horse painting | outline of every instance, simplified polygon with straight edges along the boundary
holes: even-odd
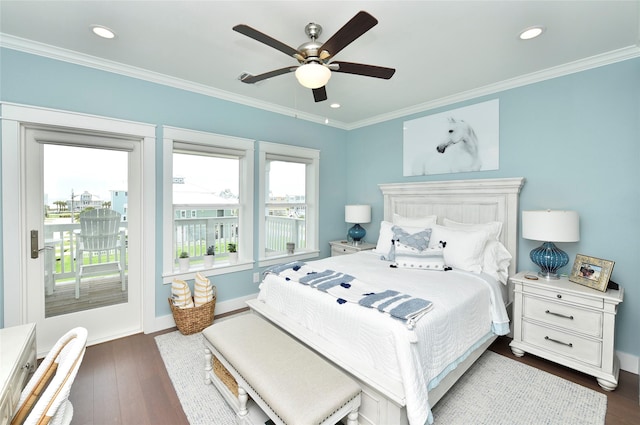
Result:
[[[436,148],[437,152],[444,155],[446,154],[450,156],[449,160],[450,172],[477,171],[481,169],[482,163],[479,156],[478,147],[478,139],[472,127],[466,122],[462,120],[456,120],[453,118],[448,118],[448,133],[445,138]]]
[[[499,99],[493,99],[488,101],[443,112],[436,113],[403,122],[403,176],[419,176],[465,172],[473,172],[499,169]]]

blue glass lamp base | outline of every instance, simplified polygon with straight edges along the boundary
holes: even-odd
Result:
[[[358,224],[355,224],[354,226],[349,229],[348,234],[349,237],[354,243],[356,245],[363,239],[366,234],[366,230]]]
[[[569,258],[565,252],[558,248],[551,242],[545,242],[540,247],[533,249],[530,253],[530,258],[534,264],[535,264],[541,269],[538,273],[538,275],[547,279],[560,279],[557,270],[568,264]]]

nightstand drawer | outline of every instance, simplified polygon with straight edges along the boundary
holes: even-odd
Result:
[[[575,304],[602,309],[604,306],[604,301],[602,297],[598,297],[590,298],[578,296],[562,291],[556,291],[543,289],[525,285],[523,285],[523,292],[529,294],[534,294],[552,299],[559,300]]]
[[[577,335],[555,330],[529,322],[523,320],[522,333],[522,340],[527,343],[548,351],[552,352],[599,367],[601,366],[601,355],[602,351],[601,342],[577,336]]]
[[[331,249],[331,256],[334,256],[352,254],[358,252],[358,250],[357,249],[341,246],[332,246]]]
[[[603,313],[596,311],[591,311],[583,309],[564,303],[559,303],[548,300],[526,295],[523,301],[524,305],[523,314],[525,318],[539,321],[596,337],[602,337],[602,327]]]

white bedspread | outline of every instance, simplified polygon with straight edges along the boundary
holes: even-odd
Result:
[[[413,425],[424,425],[430,417],[430,406],[428,400],[428,385],[434,379],[439,382],[441,373],[467,353],[471,347],[492,332],[492,322],[497,322],[495,328],[505,328],[504,324],[508,322],[507,312],[502,301],[501,284],[486,276],[452,270],[445,272],[392,268],[375,253],[361,252],[356,254],[332,257],[307,263],[320,270],[327,269],[345,272],[370,285],[378,286],[380,290],[391,289],[432,301],[434,307],[417,322],[414,332],[418,342],[412,343],[413,336],[404,323],[376,310],[350,303],[338,304],[335,297],[296,282],[286,280],[273,274],[267,274],[261,284],[258,300],[264,302],[337,347],[343,347],[345,355],[357,359],[364,368],[376,370],[403,385],[409,423]]]

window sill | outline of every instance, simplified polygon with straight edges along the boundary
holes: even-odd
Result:
[[[286,254],[264,258],[259,259],[259,267],[263,267],[270,266],[278,264],[286,263],[298,260],[316,258],[320,255],[318,250],[314,250],[312,251],[308,251],[297,253],[290,255]]]
[[[199,272],[206,276],[213,276],[220,275],[253,269],[253,261],[243,261],[241,260],[236,263],[232,264],[226,261],[218,263],[216,262],[212,268],[205,268],[201,266],[191,268],[186,272],[172,271],[174,272],[163,273],[162,277],[164,286],[172,283],[173,279],[190,280],[195,279],[195,275]]]

